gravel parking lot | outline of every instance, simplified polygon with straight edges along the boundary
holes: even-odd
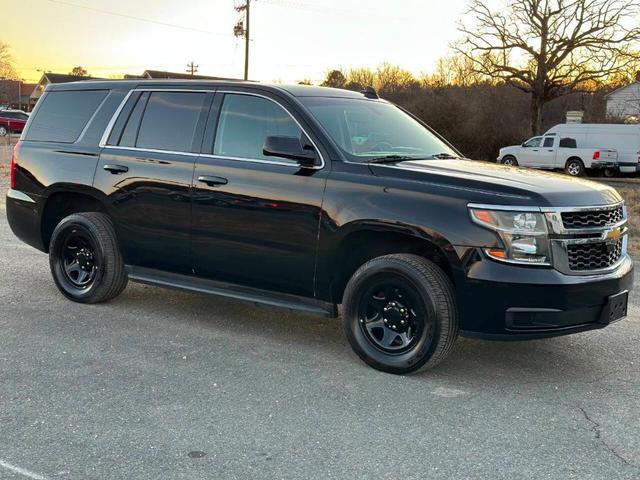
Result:
[[[632,294],[629,318],[603,330],[566,337],[523,343],[490,342],[462,339],[453,355],[436,370],[402,377],[379,373],[363,365],[349,349],[337,320],[313,318],[270,308],[248,306],[238,302],[131,284],[121,297],[108,304],[88,306],[68,302],[57,292],[49,274],[47,257],[15,239],[5,219],[6,172],[0,172],[0,333],[0,479],[190,479],[353,478],[640,479],[640,375],[638,349],[640,338],[640,296]]]

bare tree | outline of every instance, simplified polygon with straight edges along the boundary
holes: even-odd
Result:
[[[633,55],[633,48],[640,38],[637,16],[640,11],[640,0],[515,0],[506,2],[501,9],[493,11],[481,0],[469,0],[468,15],[476,19],[458,26],[464,37],[455,48],[473,62],[474,68],[480,73],[511,84],[530,95],[531,128],[532,134],[539,134],[542,128],[542,108],[548,101],[575,91],[591,89],[627,68],[638,57]]]
[[[17,80],[19,77],[13,63],[13,59],[11,55],[9,45],[0,41],[0,79],[6,79]]]
[[[85,69],[81,66],[75,66],[69,74],[70,75],[81,77],[88,77],[89,75],[86,69]]]

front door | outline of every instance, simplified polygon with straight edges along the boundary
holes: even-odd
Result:
[[[216,97],[205,135],[204,146],[210,139],[211,149],[200,157],[194,171],[193,196],[193,261],[195,274],[213,279],[262,289],[283,291],[311,297],[314,293],[315,262],[323,194],[328,169],[319,151],[318,164],[313,168],[302,168],[296,161],[263,155],[263,145],[267,136],[284,136],[300,138],[303,143],[318,151],[299,123],[278,99],[241,92],[221,92]]]
[[[555,162],[556,160],[556,146],[555,144],[557,136],[553,135],[543,137],[541,145],[539,149],[537,165],[540,167],[545,168],[556,168]]]
[[[190,251],[191,207],[190,190],[193,170],[201,140],[209,104],[214,96],[210,92],[158,91],[134,91],[118,118],[100,157],[100,161],[95,175],[94,186],[107,194],[121,249],[127,264],[182,273],[190,273]]]
[[[518,160],[519,165],[524,166],[528,166],[533,167],[537,166],[537,162],[541,141],[541,137],[533,137],[523,144],[521,149],[519,153]]]

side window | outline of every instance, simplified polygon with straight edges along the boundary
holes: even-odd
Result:
[[[524,147],[539,147],[541,142],[541,137],[535,137],[525,142]]]
[[[116,143],[120,146],[135,147],[141,120],[145,108],[149,97],[149,92],[145,92],[141,94],[134,108],[131,112],[128,119],[119,141]]]
[[[549,148],[553,147],[555,139],[555,137],[545,137],[543,147],[545,148]]]
[[[214,146],[214,154],[221,156],[252,159],[274,160],[274,158],[265,156],[262,151],[266,136],[288,136],[303,139],[303,132],[287,111],[274,102],[265,98],[250,95],[234,94],[226,94],[221,109]]]
[[[121,141],[133,142],[135,136],[135,147],[142,148],[183,152],[191,152],[197,124],[205,102],[206,93],[188,92],[157,92],[149,93],[145,106],[138,107],[143,101],[143,94],[132,112],[122,137]],[[135,120],[135,115],[142,116],[136,136],[133,131],[137,124]]]
[[[54,91],[46,93],[44,97],[39,100],[40,104],[27,132],[25,139],[33,141],[49,141],[65,143],[72,143],[76,141],[84,128],[108,93],[106,90],[80,90],[76,91]]]
[[[559,143],[559,147],[564,148],[577,148],[577,143],[576,139],[567,137],[568,138],[562,138]]]

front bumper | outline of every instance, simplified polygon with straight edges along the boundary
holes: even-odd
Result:
[[[611,296],[631,290],[633,283],[633,262],[627,255],[616,269],[605,274],[584,276],[563,274],[554,269],[509,265],[490,260],[478,253],[473,261],[468,263],[464,280],[457,287],[460,315],[461,335],[466,336],[502,340],[524,340],[557,336],[605,327],[609,322],[606,314],[610,307],[608,303]]]

